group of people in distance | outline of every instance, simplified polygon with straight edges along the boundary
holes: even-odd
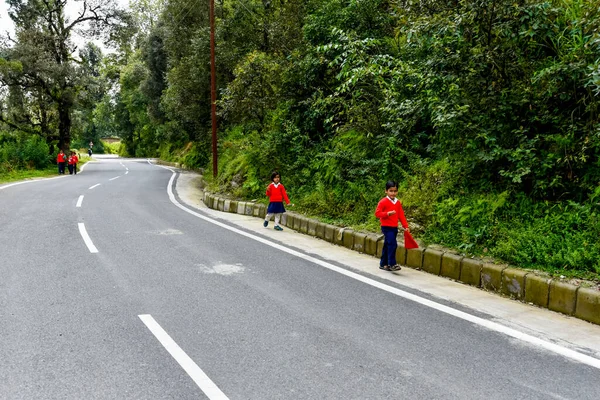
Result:
[[[401,204],[397,198],[398,190],[398,183],[394,181],[387,181],[385,191],[386,196],[381,199],[376,208],[375,217],[379,219],[384,240],[380,263],[380,269],[387,271],[398,271],[402,267],[396,262],[397,237],[399,230],[399,224],[401,224],[405,234],[405,247],[406,249],[419,247],[410,234],[410,230]],[[269,204],[263,224],[266,228],[273,216],[275,220],[274,230],[283,231],[279,224],[282,215],[286,212],[284,206],[283,202],[290,206],[290,201],[286,192],[285,188],[281,183],[281,175],[275,170],[271,175],[271,182],[266,190],[266,195],[269,199]]]
[[[65,174],[65,167],[68,167],[69,173],[70,175],[77,174],[77,165],[79,158],[77,154],[72,150],[68,158],[61,148],[58,154],[57,158],[58,172],[60,174]]]

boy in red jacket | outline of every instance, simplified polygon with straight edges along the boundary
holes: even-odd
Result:
[[[398,225],[399,220],[405,230],[409,232],[408,224],[406,220],[402,206],[400,202],[396,197],[398,192],[398,186],[396,182],[389,180],[386,184],[386,197],[379,201],[374,215],[380,220],[382,232],[384,236],[384,242],[380,264],[380,269],[391,271],[401,270],[401,266],[397,264],[396,259]]]
[[[286,204],[291,205],[284,186],[280,182],[280,174],[275,170],[271,175],[272,183],[267,187],[266,194],[270,201],[265,219],[263,223],[263,227],[267,227],[270,219],[272,215],[275,215],[275,230],[282,231],[283,229],[278,225],[282,214],[286,212],[282,201],[285,200]]]
[[[57,155],[58,173],[60,174],[64,174],[65,172],[65,168],[66,156],[63,151],[62,148]]]
[[[77,168],[78,160],[78,156],[76,152],[74,152],[72,153],[73,165],[73,173],[76,174],[77,174]]]

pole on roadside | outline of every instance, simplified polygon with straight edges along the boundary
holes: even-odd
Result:
[[[211,107],[212,129],[212,148],[213,170],[213,176],[217,177],[217,129],[216,106],[216,77],[215,54],[215,28],[214,5],[214,0],[209,0],[210,6],[209,14],[210,22],[210,39],[211,85]]]

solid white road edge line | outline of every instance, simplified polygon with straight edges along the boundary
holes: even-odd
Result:
[[[80,208],[81,207],[84,196],[85,195],[80,195],[77,202],[76,207]]]
[[[90,252],[91,253],[98,253],[98,251],[91,240],[86,230],[84,223],[78,223],[78,225],[79,231],[84,241]]]
[[[119,176],[115,177],[112,178],[108,180],[111,181],[112,181],[121,177]]]
[[[63,178],[67,176],[65,175],[61,176],[49,178],[45,178],[30,180],[17,182],[15,183],[9,184],[2,186],[0,186],[0,190],[6,189],[6,188],[18,185],[35,182],[39,182]],[[89,163],[86,163],[80,168],[79,173],[81,173],[88,164]]]
[[[90,190],[95,188],[101,185],[100,183],[97,184],[92,186],[88,188]]]
[[[56,177],[49,178],[45,178],[16,182],[11,184],[3,185],[5,186],[0,186],[0,190],[6,189],[6,188],[14,186],[28,183],[37,182],[49,181],[49,180],[65,178],[67,176],[65,175]]]
[[[252,234],[229,226],[185,207],[175,199],[172,188],[176,172],[166,167],[158,166],[172,171],[172,175],[167,188],[171,202],[184,211],[206,221],[264,244],[324,267],[377,288],[437,310],[486,328],[509,336],[593,367],[600,369],[600,360],[573,350],[518,331],[495,322],[484,319],[450,307],[418,296],[344,269],[329,263],[288,248]]]
[[[228,400],[228,398],[191,358],[186,354],[168,334],[154,319],[150,314],[138,315],[138,316],[150,331],[193,380],[209,399],[214,400]]]

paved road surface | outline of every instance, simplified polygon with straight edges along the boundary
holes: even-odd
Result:
[[[87,164],[83,174],[0,188],[0,399],[458,399],[600,399],[600,369],[510,337],[392,293],[403,286],[373,278],[390,292],[310,261],[310,258],[261,243],[254,231],[241,234],[214,223],[212,214],[186,207],[209,220],[188,213],[175,205],[166,190],[173,182],[173,172],[142,160],[107,159]],[[431,296],[408,290],[427,299]]]

